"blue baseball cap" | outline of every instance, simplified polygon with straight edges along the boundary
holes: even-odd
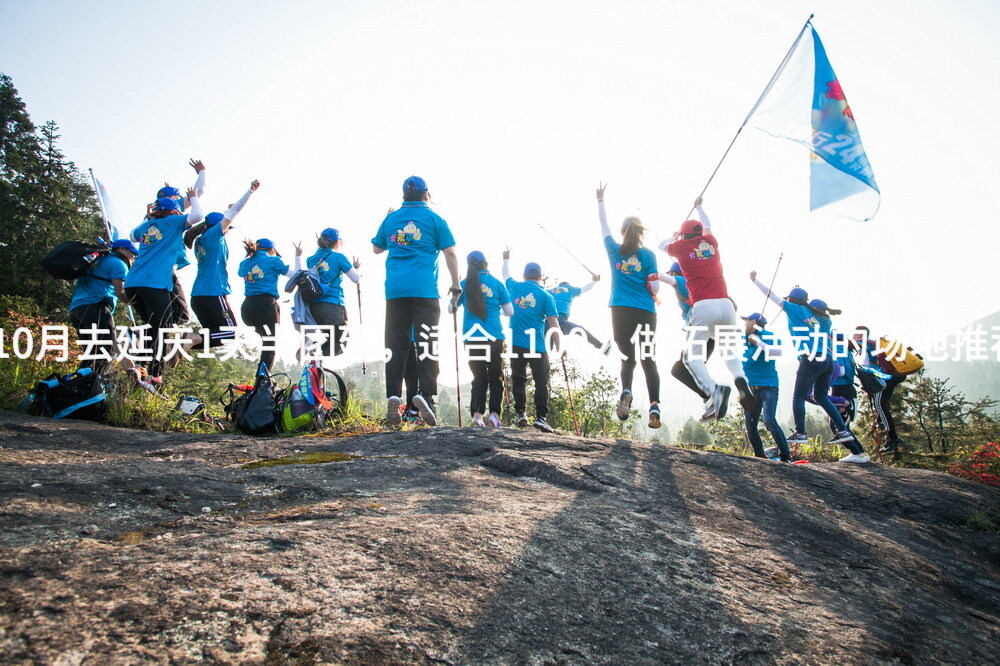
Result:
[[[812,308],[820,310],[829,310],[828,304],[824,301],[820,299],[814,299],[810,301],[809,300],[808,305]]]
[[[678,262],[674,261],[670,267],[668,272],[675,273],[682,273],[682,270]]]
[[[165,186],[157,192],[157,198],[163,197],[167,197],[182,196],[182,194],[178,188],[173,187],[169,186]]]
[[[259,249],[274,249],[274,243],[269,239],[265,238],[261,238],[256,241],[256,247]]]
[[[791,290],[786,298],[788,300],[795,299],[804,300],[808,300],[808,293],[806,290],[799,287],[796,287]]]
[[[748,321],[753,321],[761,327],[767,326],[767,320],[762,314],[758,313],[753,313],[741,319]]]
[[[486,261],[485,255],[480,251],[473,251],[468,254],[467,259],[467,263],[485,263]]]
[[[128,249],[134,253],[138,254],[138,248],[133,242],[128,239],[117,239],[112,242],[110,247],[113,249],[124,248]]]
[[[524,277],[535,278],[540,278],[542,274],[541,268],[539,264],[534,262],[530,262],[525,265],[524,271],[523,273]]]
[[[176,200],[169,197],[159,197],[156,201],[156,207],[161,210],[171,211],[174,210],[180,210],[180,203]]]
[[[322,231],[320,235],[328,241],[331,242],[336,242],[340,239],[340,235],[338,230],[334,228],[327,228]]]
[[[217,212],[213,212],[206,215],[204,220],[207,226],[210,227],[220,223],[224,218],[224,214]]]
[[[415,176],[411,176],[404,181],[403,186],[403,190],[404,194],[409,191],[421,191],[426,192],[428,189],[426,183],[422,178]]]

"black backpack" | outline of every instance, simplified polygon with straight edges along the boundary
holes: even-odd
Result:
[[[259,366],[254,386],[237,397],[234,392],[237,387],[230,384],[227,390],[230,399],[228,403],[224,400],[225,394],[220,398],[228,418],[234,424],[237,431],[249,435],[275,434],[278,430],[276,415],[276,388],[272,377],[263,361]]]
[[[50,275],[58,279],[75,280],[90,271],[99,260],[110,252],[110,248],[104,245],[90,244],[78,241],[67,241],[57,245],[40,260],[39,265]]]
[[[300,275],[296,278],[295,285],[305,303],[309,304],[324,295],[324,288],[321,282],[313,275],[306,271],[302,271]]]
[[[99,374],[94,372],[91,368],[82,368],[67,375],[54,373],[36,384],[30,401],[29,412],[35,415],[56,418],[70,418],[92,420],[101,420],[106,412],[106,397],[103,382]]]

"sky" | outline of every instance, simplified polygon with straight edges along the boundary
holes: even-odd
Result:
[[[208,165],[207,210],[224,210],[256,178],[263,183],[230,232],[233,276],[241,254],[236,239],[270,237],[287,258],[295,240],[312,247],[314,235],[329,225],[341,230],[345,254],[362,258],[365,356],[381,354],[383,256],[373,256],[369,242],[388,208],[400,205],[402,180],[414,173],[428,180],[435,210],[451,224],[460,256],[482,249],[499,275],[502,247],[512,247],[514,267],[538,260],[547,276],[585,284],[588,273],[538,228],[543,224],[605,281],[575,302],[573,319],[603,337],[610,335],[608,268],[600,237],[594,191],[604,181],[611,225],[634,213],[650,228],[649,245],[671,234],[681,222],[810,13],[849,101],[883,197],[876,219],[862,223],[808,212],[808,151],[749,127],[742,132],[704,196],[739,313],[760,311],[764,299],[745,276],[754,269],[768,282],[782,256],[774,287],[780,293],[797,284],[841,310],[840,329],[864,323],[907,341],[932,341],[1000,308],[996,282],[998,168],[988,147],[1000,145],[1000,87],[993,85],[1000,62],[1000,4],[992,0],[882,2],[860,1],[544,1],[473,3],[454,0],[337,2],[77,2],[0,0],[0,71],[11,76],[36,125],[54,119],[61,128],[63,152],[84,171],[93,168],[132,228],[162,183],[191,185],[189,157]],[[658,314],[663,370],[680,350],[680,319],[674,303],[665,298]],[[603,362],[588,350],[578,350],[588,368]],[[684,389],[665,383],[667,399]],[[195,276],[192,266],[180,274],[189,285]],[[234,308],[241,302],[241,286],[235,283]]]

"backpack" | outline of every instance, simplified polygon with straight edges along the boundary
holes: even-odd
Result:
[[[869,394],[875,394],[880,392],[886,388],[886,381],[890,376],[871,366],[862,366],[858,365],[856,368],[856,376],[860,383],[862,390]]]
[[[259,367],[254,385],[248,390],[242,386],[238,387],[230,384],[227,390],[230,397],[229,404],[220,398],[229,420],[233,422],[237,431],[251,436],[277,433],[275,387],[272,376],[268,372],[266,365],[262,362]],[[234,391],[242,391],[242,395],[236,397]]]
[[[904,347],[902,343],[890,339],[886,337],[881,337],[877,348],[879,364],[884,370],[895,376],[905,376],[919,371],[924,365],[923,358],[909,347]]]
[[[303,300],[307,305],[324,295],[324,288],[322,284],[315,275],[311,275],[309,271],[302,271],[296,279],[294,284]]]
[[[36,384],[33,392],[29,396],[30,400],[28,411],[34,415],[55,418],[70,418],[90,420],[101,420],[106,412],[106,396],[102,379],[92,368],[81,368],[74,372],[66,375],[54,373]]]
[[[345,412],[348,392],[345,382],[339,375],[331,370],[311,364],[304,368],[299,383],[282,392],[277,400],[277,409],[279,417],[279,430],[289,432],[311,427],[322,429],[330,417],[342,417]],[[328,384],[327,374],[332,378],[332,384]]]
[[[78,241],[67,241],[57,245],[46,254],[39,262],[44,271],[54,278],[68,280],[75,280],[88,273],[101,258],[109,254],[110,249],[107,245],[90,244]]]

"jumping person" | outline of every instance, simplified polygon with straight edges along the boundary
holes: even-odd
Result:
[[[266,238],[262,238],[256,241],[243,241],[247,256],[239,265],[238,276],[243,278],[245,286],[245,298],[241,308],[241,315],[245,324],[253,327],[262,340],[261,360],[270,371],[276,358],[273,347],[268,350],[267,339],[276,337],[280,316],[277,281],[279,276],[290,276],[301,269],[301,243],[295,244],[295,268],[290,268],[284,263],[271,240]]]
[[[542,278],[541,266],[534,262],[529,262],[524,268],[523,281],[517,282],[510,276],[509,266],[510,248],[504,250],[502,274],[513,305],[513,314],[510,321],[512,341],[510,360],[514,406],[518,419],[518,427],[527,427],[526,400],[527,369],[530,365],[534,386],[535,428],[548,433],[556,432],[547,422],[550,366],[548,357],[547,338],[548,329],[552,329],[553,349],[558,352],[560,345],[558,314],[554,298],[539,284]]]
[[[799,366],[797,371],[793,396],[793,412],[795,431],[787,440],[789,444],[805,443],[805,401],[811,389],[815,402],[824,410],[837,429],[830,443],[841,443],[850,453],[840,462],[865,463],[871,459],[845,424],[839,412],[829,398],[829,390],[834,364],[833,355],[829,352],[832,323],[830,316],[841,312],[830,308],[820,299],[809,300],[807,291],[799,287],[793,288],[785,299],[778,297],[766,286],[755,278],[757,274],[754,270],[750,275],[751,280],[769,299],[777,304],[786,314],[790,334],[798,354]]]
[[[659,403],[660,380],[655,359],[656,304],[655,297],[659,288],[657,265],[654,253],[642,245],[645,229],[638,217],[625,217],[620,230],[623,238],[621,245],[614,240],[607,219],[604,203],[605,185],[600,185],[596,192],[600,225],[604,244],[610,263],[612,277],[610,306],[614,341],[622,355],[621,374],[622,390],[616,412],[617,417],[623,421],[628,419],[632,402],[632,384],[636,361],[637,347],[640,352],[639,362],[645,377],[650,406],[648,426],[655,429],[661,426]]]
[[[104,255],[83,275],[75,281],[69,307],[71,323],[77,329],[78,339],[85,329],[96,329],[88,338],[99,344],[103,342],[105,346],[112,346],[115,338],[115,326],[113,316],[117,303],[129,305],[129,300],[125,293],[124,284],[129,269],[138,252],[136,247],[129,239],[120,239],[112,242],[108,253]],[[103,373],[110,364],[110,358],[81,361],[80,367],[89,367],[99,374]]]
[[[659,273],[659,281],[669,285],[673,288],[684,324],[686,327],[691,309],[690,294],[679,263],[675,261],[666,273]],[[684,363],[682,351],[681,357],[671,367],[672,376],[698,395],[704,401],[708,401],[710,396],[697,383]],[[709,338],[706,343],[705,360],[710,358],[714,350],[715,342],[714,338]]]
[[[150,212],[150,218],[132,233],[139,232],[139,253],[125,280],[125,291],[143,322],[149,325],[154,357],[147,369],[150,381],[156,383],[162,381],[163,361],[161,357],[161,329],[177,325],[177,315],[172,305],[173,271],[179,252],[183,252],[182,236],[186,230],[202,221],[203,216],[196,192],[193,188],[187,191],[187,199],[190,203],[190,212],[186,214],[181,212],[179,203],[171,197],[160,197]],[[185,335],[185,341],[197,345],[202,341],[198,334]]]
[[[205,220],[189,229],[184,236],[184,244],[189,248],[193,247],[197,263],[197,273],[191,292],[191,306],[202,327],[209,332],[209,347],[215,347],[235,338],[236,319],[227,297],[231,292],[227,267],[229,252],[226,237],[233,221],[259,186],[259,181],[254,180],[244,195],[227,209],[226,213],[213,212],[206,215]]]
[[[770,457],[764,448],[758,429],[758,425],[762,415],[765,426],[776,444],[777,457],[782,462],[791,462],[791,454],[784,434],[777,420],[778,391],[779,383],[774,360],[781,352],[773,333],[765,329],[768,320],[759,313],[754,313],[745,317],[743,366],[747,381],[756,399],[754,409],[745,411],[744,416],[747,434],[756,457]]]
[[[688,335],[682,359],[687,369],[703,392],[708,395],[703,422],[722,418],[726,412],[731,389],[715,382],[708,371],[705,362],[707,356],[695,349],[711,340],[730,340],[737,329],[735,307],[728,293],[719,251],[718,241],[711,232],[710,221],[701,206],[703,200],[699,197],[694,203],[700,220],[686,220],[675,234],[673,241],[665,240],[659,247],[676,259],[686,280],[691,308],[688,318]],[[723,360],[733,377],[744,412],[756,409],[755,401],[744,374],[741,356],[728,345],[723,351]]]
[[[505,337],[500,317],[501,313],[509,317],[514,313],[510,295],[505,285],[488,271],[488,264],[483,253],[479,251],[473,251],[467,257],[468,266],[466,279],[461,282],[462,293],[455,304],[449,303],[449,313],[455,312],[457,307],[464,306],[462,329],[462,339],[467,349],[469,366],[473,374],[470,408],[473,424],[480,427],[485,427],[484,417],[487,406],[487,390],[489,394],[489,426],[496,428],[503,427],[500,416],[503,399],[502,359]]]
[[[385,342],[388,358],[386,365],[387,423],[392,426],[400,424],[403,381],[408,352],[411,348],[411,334],[415,333],[420,346],[426,341],[431,353],[418,355],[419,394],[413,397],[423,423],[436,426],[437,421],[433,409],[439,371],[436,332],[440,319],[440,308],[438,288],[438,255],[443,252],[451,279],[450,294],[454,302],[461,292],[455,241],[446,221],[429,208],[430,194],[423,178],[412,176],[403,182],[403,203],[399,209],[389,212],[371,241],[375,255],[387,252],[385,290],[386,305]]]
[[[338,230],[334,228],[325,228],[317,238],[317,251],[306,260],[307,268],[316,271],[323,286],[324,294],[310,303],[310,310],[318,325],[333,326],[332,333],[323,345],[323,357],[330,357],[343,354],[346,342],[345,338],[347,319],[347,313],[342,279],[345,275],[355,284],[359,283],[361,277],[357,271],[360,267],[360,260],[355,257],[353,262],[340,252],[343,246],[343,241]]]
[[[585,328],[569,320],[570,312],[573,300],[592,289],[600,279],[600,274],[591,274],[592,281],[581,287],[576,287],[565,281],[561,281],[556,287],[548,289],[549,293],[553,295],[557,307],[559,324],[562,334],[568,335],[577,330],[581,331],[588,343],[603,352],[610,351],[610,343],[603,343]]]

